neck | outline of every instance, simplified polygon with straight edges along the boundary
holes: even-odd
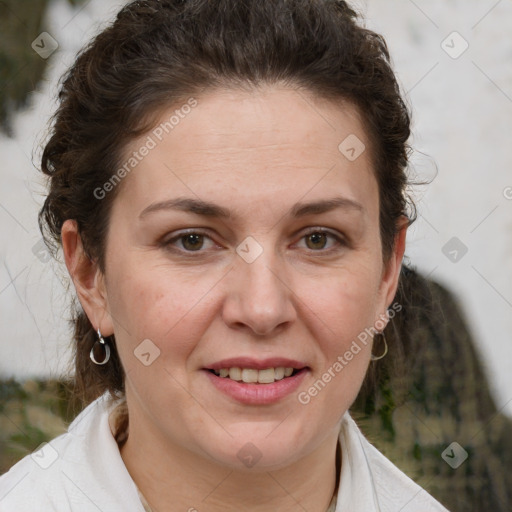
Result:
[[[289,466],[275,471],[251,470],[242,472],[220,465],[162,437],[148,425],[130,418],[129,433],[126,443],[121,447],[121,456],[133,480],[154,511],[168,509],[171,502],[174,510],[194,512],[225,512],[229,510],[244,510],[248,512],[261,512],[271,510],[278,512],[296,511],[298,506],[310,512],[325,512],[330,504],[336,485],[336,449],[338,441],[338,431],[334,430],[313,452]]]

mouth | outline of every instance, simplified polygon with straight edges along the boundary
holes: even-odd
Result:
[[[203,370],[213,388],[237,402],[247,405],[270,405],[278,402],[293,394],[308,375],[309,367],[296,368],[288,367],[273,367],[260,370],[252,368],[230,367],[231,368],[207,369]],[[225,370],[222,373],[225,377],[221,377],[221,370]]]
[[[264,369],[234,367],[215,369],[206,369],[211,373],[212,373],[218,377],[242,383],[251,384],[258,384],[265,385],[280,381],[294,376],[301,371],[307,369],[307,367],[297,368],[279,366],[281,367],[271,367]]]

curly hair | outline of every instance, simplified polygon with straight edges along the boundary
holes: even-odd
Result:
[[[381,241],[384,261],[391,256],[399,218],[406,215],[411,223],[416,215],[406,194],[410,128],[410,114],[401,96],[384,37],[358,24],[358,14],[343,0],[137,0],[125,6],[114,21],[84,48],[64,77],[59,94],[59,103],[42,157],[41,170],[49,179],[49,193],[39,214],[39,225],[48,247],[56,254],[61,244],[61,228],[66,219],[76,220],[85,253],[104,272],[104,251],[111,208],[122,183],[100,200],[94,193],[118,170],[126,144],[153,128],[162,109],[185,102],[187,98],[220,88],[255,88],[260,85],[279,84],[306,91],[320,98],[353,103],[359,111],[370,143],[370,155],[379,191]],[[92,365],[88,355],[96,339],[95,329],[76,301],[73,317],[75,379],[78,392],[86,403],[108,390],[114,394],[124,393],[124,372],[111,336],[112,349],[110,364],[102,366]]]

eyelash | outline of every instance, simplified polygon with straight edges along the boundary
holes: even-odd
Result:
[[[205,250],[192,251],[184,249],[177,249],[173,247],[173,243],[181,240],[188,235],[200,235],[213,241],[207,233],[200,230],[190,229],[179,234],[167,240],[164,239],[160,244],[163,248],[188,256],[197,257],[205,254]],[[318,255],[328,255],[339,250],[343,247],[348,247],[348,242],[342,237],[324,228],[310,228],[304,233],[300,239],[301,240],[313,234],[324,234],[334,239],[337,243],[338,247],[333,247],[329,249],[322,249],[316,250],[312,249],[308,249],[309,252],[314,253],[318,253]]]

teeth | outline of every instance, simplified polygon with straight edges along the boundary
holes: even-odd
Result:
[[[250,383],[254,383],[258,382],[258,370],[250,369],[243,369],[241,372],[242,380],[243,382]]]
[[[274,369],[274,379],[277,380],[281,380],[285,375],[286,369],[282,367],[279,367]],[[292,371],[293,373],[293,368]]]
[[[218,370],[214,370],[214,373],[218,376],[225,378],[226,377],[236,381],[241,381],[245,383],[257,383],[266,384],[281,380],[285,377],[290,377],[295,368],[276,367],[278,368],[270,368],[262,370],[251,369],[245,368],[233,367],[231,368],[225,368]]]
[[[240,368],[236,367],[237,368],[230,368],[229,371],[229,378],[231,378],[233,380],[238,381],[242,380],[242,371]]]
[[[263,370],[258,371],[256,370],[244,370],[244,372],[247,371],[254,371],[257,375],[257,382],[262,383],[271,383],[275,381],[275,369],[271,368]]]

